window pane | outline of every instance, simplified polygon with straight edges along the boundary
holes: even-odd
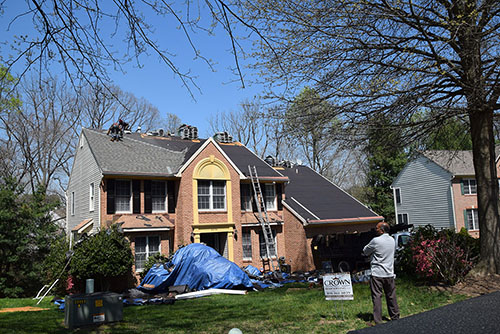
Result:
[[[214,196],[213,201],[213,209],[224,209],[225,207],[225,196]]]
[[[471,179],[473,180],[470,180],[470,194],[477,194],[477,187],[475,179]]]
[[[148,257],[157,253],[159,253],[159,251],[160,241],[158,236],[150,236],[152,237],[148,237],[149,247]]]
[[[267,253],[264,235],[262,229],[259,233],[260,255],[261,258],[267,258]],[[270,253],[271,257],[276,257],[276,251],[273,246],[272,244],[270,247]],[[274,230],[272,230],[273,237],[274,241],[274,244],[276,244],[276,234]]]
[[[275,188],[274,184],[265,184],[265,201],[266,209],[271,210],[272,210],[276,209],[275,204]]]
[[[161,181],[152,181],[151,183],[152,199],[152,210],[155,211],[165,211],[166,193],[165,182]]]
[[[146,260],[146,255],[145,253],[139,254],[136,253],[135,257],[135,261],[136,271],[140,271],[144,269],[144,267]]]
[[[251,231],[248,229],[243,229],[242,231],[243,259],[250,259],[252,258],[252,254],[251,235]]]
[[[136,254],[139,253],[145,253],[146,251],[146,237],[136,237],[135,240],[135,250]]]
[[[396,188],[395,190],[396,202],[397,204],[401,204],[401,197],[400,188]]]
[[[130,211],[130,204],[131,192],[130,181],[126,180],[117,180],[115,183],[115,210],[117,211],[126,212]]]

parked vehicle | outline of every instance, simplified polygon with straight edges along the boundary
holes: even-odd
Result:
[[[312,247],[313,257],[317,268],[321,268],[326,272],[345,272],[349,271],[354,272],[361,271],[369,268],[369,258],[363,256],[362,251],[364,246],[369,243],[372,238],[376,236],[375,228],[369,231],[360,233],[340,233],[325,235],[320,234],[314,237],[312,243]],[[399,252],[408,242],[410,238],[410,234],[407,230],[414,226],[407,224],[400,224],[391,226],[390,234],[395,238],[396,252]]]

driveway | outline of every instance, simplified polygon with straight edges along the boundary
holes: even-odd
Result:
[[[443,333],[464,334],[485,334],[500,333],[500,291],[462,301],[408,317],[367,328],[348,332],[348,334],[370,334],[395,333],[402,334],[407,333],[416,334],[420,333],[425,334],[439,334]]]

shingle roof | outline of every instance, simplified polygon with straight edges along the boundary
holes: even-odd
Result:
[[[305,220],[317,221],[326,220],[351,220],[351,221],[368,219],[379,220],[383,219],[351,196],[329,181],[308,167],[304,166],[295,166],[291,168],[286,168],[280,173],[289,177],[290,182],[286,187],[286,197],[285,202],[288,206]]]
[[[457,176],[464,175],[474,175],[475,173],[473,164],[473,160],[472,151],[450,151],[442,150],[440,151],[437,150],[433,151],[426,151],[421,153],[430,160],[434,162],[441,167],[452,174]]]
[[[83,133],[98,164],[104,174],[141,175],[173,175],[183,163],[188,148],[175,147],[176,151],[151,142],[140,140],[140,134],[135,134],[125,135],[121,141],[115,142],[111,142],[109,137],[104,132],[97,130],[83,129]]]
[[[88,142],[97,162],[104,174],[113,175],[147,175],[168,176],[175,175],[179,170],[200,147],[204,144],[207,139],[188,140],[173,136],[169,137],[154,136],[138,133],[128,133],[124,135],[122,140],[117,142],[111,142],[109,136],[101,130],[89,129],[83,129],[83,133]],[[240,143],[233,143],[227,144],[217,143],[222,150],[234,164],[244,175],[248,176],[248,164],[256,167],[260,179],[287,179]]]
[[[226,144],[218,143],[221,148],[234,163],[237,167],[247,178],[249,175],[248,165],[255,166],[259,179],[266,179],[281,178],[285,179],[283,175],[278,172],[257,156],[247,148],[241,144],[237,143]]]

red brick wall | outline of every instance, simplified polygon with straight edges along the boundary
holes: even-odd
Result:
[[[452,181],[452,189],[454,205],[455,216],[456,226],[456,232],[459,232],[465,225],[465,221],[464,210],[468,209],[477,208],[477,195],[462,195],[461,186],[461,178],[454,178]],[[474,237],[479,237],[479,230],[469,230],[469,234]]]

